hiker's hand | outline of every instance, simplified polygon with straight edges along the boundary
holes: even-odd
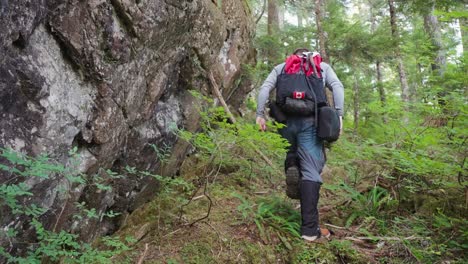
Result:
[[[259,129],[262,131],[266,131],[266,121],[262,116],[261,118],[260,116],[256,118],[256,122],[259,126]]]
[[[339,116],[340,128],[340,133],[339,131],[340,137],[342,135],[343,131],[343,123],[342,116]]]

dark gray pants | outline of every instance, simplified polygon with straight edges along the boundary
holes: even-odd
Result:
[[[300,170],[302,175],[302,181],[310,181],[323,183],[320,174],[325,164],[325,157],[323,151],[323,142],[317,138],[316,129],[314,125],[314,117],[292,117],[287,119],[287,126],[280,131],[281,135],[288,140],[291,145],[288,156],[292,156],[293,152],[297,152]]]
[[[301,214],[302,218],[301,233],[303,235],[311,236],[320,235],[318,207],[319,192],[322,179],[320,175],[325,164],[325,157],[323,151],[323,142],[317,138],[316,129],[314,122],[314,117],[292,117],[287,120],[286,127],[281,130],[282,136],[288,140],[291,145],[285,164],[287,166],[292,165],[291,158],[296,153],[302,178],[301,189]]]

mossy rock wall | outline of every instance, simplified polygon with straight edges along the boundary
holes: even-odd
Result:
[[[91,240],[98,236],[115,232],[127,214],[157,194],[157,181],[146,178],[125,176],[118,179],[109,178],[102,168],[120,172],[128,166],[169,176],[175,175],[187,151],[187,145],[178,141],[172,130],[175,126],[193,131],[198,129],[197,104],[188,91],[194,89],[206,95],[212,94],[207,73],[212,72],[228,101],[235,110],[252,87],[238,87],[236,80],[241,75],[241,64],[253,62],[252,40],[254,32],[250,11],[243,1],[233,0],[214,1],[206,0],[91,0],[87,1],[69,0],[64,1],[2,0],[0,4],[0,113],[0,147],[9,148],[33,156],[46,152],[52,159],[65,164],[69,161],[69,149],[76,148],[79,165],[76,169],[88,176],[87,183],[70,185],[67,192],[59,192],[60,187],[67,186],[65,179],[54,177],[30,180],[18,178],[13,179],[7,174],[0,174],[2,181],[26,181],[34,194],[30,201],[48,210],[40,217],[45,226],[68,230],[80,234],[84,240]],[[84,202],[99,213],[111,210],[121,213],[120,217],[109,219],[103,218],[81,222],[71,217],[76,210],[75,202]],[[25,238],[30,233],[22,218],[16,218],[4,210],[0,223],[2,228],[9,226],[21,231],[18,238]],[[94,175],[100,175],[111,186],[111,190],[101,190],[90,184]],[[153,147],[167,151],[171,157],[164,168]]]

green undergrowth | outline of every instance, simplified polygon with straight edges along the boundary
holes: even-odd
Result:
[[[64,164],[44,154],[34,157],[19,153],[11,149],[0,148],[1,169],[9,177],[0,183],[0,205],[2,209],[2,220],[9,219],[10,224],[0,231],[0,262],[15,263],[113,263],[115,258],[122,254],[124,257],[119,258],[119,263],[129,263],[133,255],[132,247],[136,241],[133,234],[122,236],[107,236],[99,238],[91,242],[85,242],[79,232],[63,230],[55,225],[45,225],[43,221],[46,214],[50,214],[52,208],[44,206],[41,200],[36,198],[43,196],[27,182],[44,182],[50,184],[49,188],[63,199],[71,199],[73,188],[93,187],[97,192],[108,192],[112,190],[112,180],[128,177],[139,177],[143,180],[153,178],[160,182],[160,193],[168,197],[172,194],[187,191],[192,187],[189,183],[180,178],[165,177],[148,171],[141,171],[132,167],[126,167],[124,171],[119,173],[106,169],[100,169],[95,175],[88,175],[78,172],[79,162],[79,157],[76,147],[69,152],[68,162]],[[101,212],[82,201],[74,203],[74,211],[69,220],[85,225],[91,221],[97,221],[101,219],[119,217],[122,213],[109,210]],[[156,151],[156,155],[162,160],[161,153]],[[60,214],[56,220],[60,220]]]
[[[230,182],[229,175],[220,175],[216,183],[208,185],[206,193],[213,202],[208,217],[200,221],[196,221],[208,213],[209,201],[206,197],[198,198],[184,207],[182,216],[180,210],[182,205],[170,207],[170,203],[166,204],[171,198],[159,197],[142,208],[138,209],[130,218],[125,228],[119,231],[119,235],[138,234],[143,236],[137,245],[140,258],[144,253],[145,244],[149,247],[151,253],[146,253],[146,263],[309,263],[317,261],[321,263],[336,263],[341,260],[351,263],[367,263],[367,256],[362,255],[349,241],[336,240],[329,243],[317,244],[306,243],[299,237],[300,211],[296,208],[297,202],[291,200],[285,196],[283,188],[266,191],[271,187],[269,181],[257,181],[248,188],[244,186]],[[279,185],[283,182],[280,178],[274,182]],[[161,223],[162,213],[167,221]],[[195,197],[201,197],[200,190]]]
[[[212,106],[212,101],[195,94],[204,104],[200,104],[203,130],[198,132],[179,131],[179,136],[194,146],[195,152],[184,164],[181,175],[186,180],[194,185],[192,192],[179,194],[183,201],[176,203],[173,197],[160,196],[135,215],[135,219],[122,230],[123,234],[138,233],[143,225],[139,219],[152,219],[152,228],[137,245],[139,254],[149,263],[398,263],[436,263],[450,260],[454,263],[464,263],[467,235],[466,209],[464,205],[463,186],[456,181],[460,170],[460,148],[453,148],[459,144],[457,134],[453,135],[453,141],[443,140],[445,131],[419,128],[416,122],[407,128],[418,132],[414,135],[404,132],[394,132],[390,138],[387,129],[375,128],[372,137],[369,131],[360,131],[369,135],[366,140],[346,134],[328,151],[329,165],[324,172],[325,183],[322,190],[320,204],[322,224],[329,223],[334,234],[329,242],[321,243],[306,243],[299,237],[300,211],[297,203],[284,195],[284,177],[281,172],[282,168],[271,168],[259,154],[258,150],[270,157],[275,164],[282,164],[285,144],[275,133],[259,133],[251,120],[240,119],[237,124],[232,124],[222,108]],[[389,127],[400,128],[399,122],[388,117]],[[155,228],[154,219],[166,219],[162,229],[160,220]],[[153,249],[153,253],[144,253],[144,244]],[[431,169],[417,162],[427,163]],[[464,132],[453,128],[451,132]]]
[[[124,219],[123,227],[112,237],[103,238],[91,244],[81,242],[76,234],[46,229],[37,220],[45,211],[40,206],[20,202],[33,195],[26,185],[18,181],[3,183],[0,187],[2,204],[15,214],[25,217],[37,237],[27,256],[15,257],[2,247],[0,253],[12,263],[38,263],[42,261],[69,263],[137,263],[142,260],[146,263],[419,263],[466,263],[465,252],[468,246],[463,159],[465,132],[456,121],[450,128],[434,129],[431,125],[423,126],[416,117],[403,131],[398,119],[387,118],[387,128],[363,126],[360,132],[366,139],[346,133],[328,152],[328,166],[323,173],[324,182],[320,198],[321,225],[327,224],[334,233],[331,240],[320,243],[306,243],[300,237],[300,210],[297,202],[286,197],[282,164],[288,144],[275,132],[280,126],[269,122],[269,132],[260,133],[251,118],[239,118],[234,125],[222,108],[215,106],[213,101],[196,93],[192,93],[198,99],[202,130],[195,132],[175,129],[177,136],[192,146],[192,155],[183,162],[179,176],[174,179],[128,167],[121,173],[107,171],[90,179],[44,156],[33,158],[20,155],[5,149],[2,156],[10,162],[0,168],[18,175],[18,180],[30,177],[65,177],[72,185],[91,184],[104,191],[111,187],[106,184],[109,178],[136,175],[155,178],[163,185],[156,197]],[[117,216],[118,212],[98,212],[84,204],[78,204],[79,213],[73,218],[83,220]],[[18,230],[5,230],[6,234],[14,241]],[[158,158],[163,160],[165,155],[155,148]]]
[[[49,209],[41,206],[40,201],[35,201],[36,192],[26,182],[31,181],[42,182],[40,181],[60,182],[53,191],[66,198],[70,193],[71,188],[86,184],[95,186],[98,190],[105,191],[112,187],[106,184],[105,174],[107,178],[116,178],[121,176],[108,170],[96,175],[91,179],[76,171],[77,163],[76,148],[69,152],[70,162],[65,165],[45,155],[33,157],[7,149],[1,148],[0,155],[2,162],[0,169],[10,177],[0,184],[0,204],[2,208],[2,218],[12,221],[10,225],[0,231],[2,242],[0,246],[0,261],[7,263],[54,263],[58,262],[69,263],[112,263],[111,257],[129,251],[134,240],[131,236],[123,237],[103,237],[92,243],[83,242],[77,234],[52,227],[46,227],[41,220],[43,216]],[[90,208],[82,201],[76,204],[77,212],[71,217],[76,220],[88,221],[105,217],[115,217],[120,214],[112,211],[97,212],[95,208]],[[24,250],[20,255],[16,251],[19,246]],[[129,262],[127,257],[123,262]]]
[[[396,254],[392,257],[386,255],[381,261],[401,263],[411,262],[434,263],[450,260],[456,263],[464,263],[467,257],[465,253],[468,246],[468,229],[466,197],[466,170],[465,166],[467,133],[466,126],[466,106],[452,110],[456,115],[450,116],[426,105],[414,105],[418,112],[409,116],[408,124],[402,124],[401,116],[397,110],[381,109],[375,112],[387,112],[386,123],[382,125],[380,115],[370,116],[367,124],[362,126],[359,131],[360,136],[347,135],[334,145],[329,157],[329,164],[333,171],[346,173],[323,186],[329,191],[340,197],[347,198],[337,202],[337,209],[344,211],[341,225],[347,227],[359,226],[359,236],[374,237],[371,241]],[[377,237],[386,237],[397,238],[401,240],[384,241]],[[433,116],[420,118],[430,112]]]
[[[197,94],[193,94],[203,102],[200,106],[202,131],[196,132],[178,131],[178,135],[192,145],[195,150],[194,154],[185,161],[181,169],[181,177],[194,186],[193,190],[173,195],[161,195],[132,214],[124,228],[120,230],[119,235],[137,234],[139,258],[143,257],[149,263],[334,263],[341,261],[360,263],[367,263],[368,257],[359,252],[351,242],[339,240],[321,244],[306,244],[300,237],[300,212],[297,202],[285,197],[283,167],[270,167],[259,152],[266,154],[275,164],[282,164],[287,144],[275,133],[276,125],[269,123],[270,132],[260,133],[251,120],[238,119],[236,124],[232,124],[222,108],[212,106],[212,101]],[[144,251],[146,247],[150,248],[150,253]]]

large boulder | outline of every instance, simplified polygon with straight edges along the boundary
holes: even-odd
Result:
[[[80,234],[82,239],[89,241],[98,236],[114,232],[125,215],[157,194],[157,181],[151,178],[127,175],[124,168],[131,167],[167,176],[175,175],[189,147],[177,139],[173,131],[175,127],[193,131],[199,128],[195,101],[188,91],[197,90],[206,95],[212,94],[208,76],[209,72],[213,73],[224,95],[233,108],[239,107],[242,102],[241,98],[249,92],[250,87],[238,87],[236,80],[241,75],[241,64],[253,61],[251,41],[254,33],[248,6],[244,0],[223,0],[221,7],[209,0],[65,0],[0,0],[0,143],[0,147],[34,156],[45,153],[53,160],[65,164],[84,175],[85,183],[73,183],[61,173],[42,178],[15,177],[0,171],[2,182],[16,183],[24,180],[35,194],[29,200],[46,209],[40,219],[46,227],[57,230],[64,229]],[[33,232],[22,217],[14,217],[8,209],[2,208],[0,224],[2,228],[16,228],[18,241]],[[78,202],[97,209],[98,215],[110,210],[120,213],[122,217],[91,219],[72,218]],[[98,188],[94,181],[95,177],[109,185],[109,189]],[[115,177],[107,169],[117,172],[124,177]],[[74,148],[77,152],[70,157],[69,151]],[[164,151],[164,155],[156,155],[155,150]],[[0,236],[1,244],[8,242]],[[170,160],[161,160],[169,154]]]

